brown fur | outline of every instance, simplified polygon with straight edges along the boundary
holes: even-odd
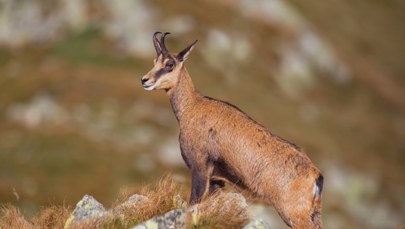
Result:
[[[157,49],[158,57],[152,70],[142,78],[142,83],[147,90],[164,89],[168,96],[172,107],[180,126],[180,134],[179,139],[182,156],[192,173],[192,188],[190,200],[191,204],[197,203],[205,196],[219,188],[223,187],[223,182],[217,182],[222,178],[249,192],[267,203],[272,204],[286,223],[293,228],[321,228],[321,195],[323,178],[320,172],[313,164],[306,154],[297,146],[275,135],[262,125],[255,121],[239,109],[231,104],[201,95],[195,88],[183,62],[187,58],[195,43],[178,54],[167,53],[164,43],[164,36],[159,42],[154,34],[154,42],[158,44]],[[166,64],[168,59],[172,59],[176,61],[174,69],[170,69]]]

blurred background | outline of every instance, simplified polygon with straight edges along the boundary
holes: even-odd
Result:
[[[197,88],[204,94],[233,103],[277,134],[303,147],[325,176],[323,220],[326,228],[396,228],[405,223],[405,41],[405,2],[400,0],[373,1],[357,0],[302,1],[298,0],[200,0],[192,1],[134,0],[104,1],[88,0],[0,0],[0,204],[13,203],[28,217],[37,212],[44,206],[64,203],[73,207],[84,194],[90,194],[107,206],[116,198],[121,188],[128,186],[140,186],[155,182],[170,172],[178,182],[190,185],[190,175],[181,158],[177,141],[178,126],[164,91],[145,92],[140,85],[140,78],[151,69],[155,52],[152,42],[152,34],[156,31],[171,31],[166,43],[170,51],[178,52],[195,40],[200,40],[186,64]],[[272,208],[256,206],[254,211],[275,228],[285,227]]]

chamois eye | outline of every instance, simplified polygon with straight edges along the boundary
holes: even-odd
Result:
[[[169,60],[169,62],[168,60],[165,66],[165,67],[168,71],[172,71],[175,65],[175,64],[173,60]]]

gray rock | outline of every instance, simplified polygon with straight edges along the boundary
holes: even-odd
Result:
[[[185,228],[185,213],[183,210],[179,209],[175,209],[175,210],[170,211],[165,214],[160,216],[156,216],[151,219],[144,222],[144,223],[135,226],[131,229],[170,229],[181,228]]]
[[[126,202],[123,203],[130,203],[134,204],[139,202],[147,200],[148,198],[145,196],[137,194],[133,194],[135,195],[130,196]]]
[[[250,221],[247,225],[242,228],[244,229],[270,229],[270,226],[264,221],[260,219],[254,219]]]
[[[117,216],[124,217],[124,215],[123,213],[126,209],[131,208],[136,208],[136,204],[137,204],[144,201],[148,201],[148,198],[145,196],[137,194],[133,194],[135,195],[130,196],[127,201],[124,202],[109,211],[114,215]]]
[[[99,219],[108,215],[108,213],[103,206],[103,205],[96,200],[91,196],[90,195],[86,195],[77,203],[76,207],[68,219],[65,224],[65,228],[69,228],[68,227],[79,222],[83,222],[83,221]]]

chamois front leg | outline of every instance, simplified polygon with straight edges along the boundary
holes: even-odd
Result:
[[[192,187],[190,200],[190,204],[194,204],[199,202],[205,197],[213,191],[219,187],[220,187],[221,183],[210,183],[214,181],[212,179],[211,181],[213,170],[213,165],[209,163],[207,164],[203,164],[206,166],[201,166],[196,168],[192,168]]]
[[[202,197],[203,197],[206,189],[207,183],[207,179],[204,174],[200,171],[196,169],[193,169],[192,172],[192,186],[190,200],[190,204],[192,205],[197,203],[201,201]]]

